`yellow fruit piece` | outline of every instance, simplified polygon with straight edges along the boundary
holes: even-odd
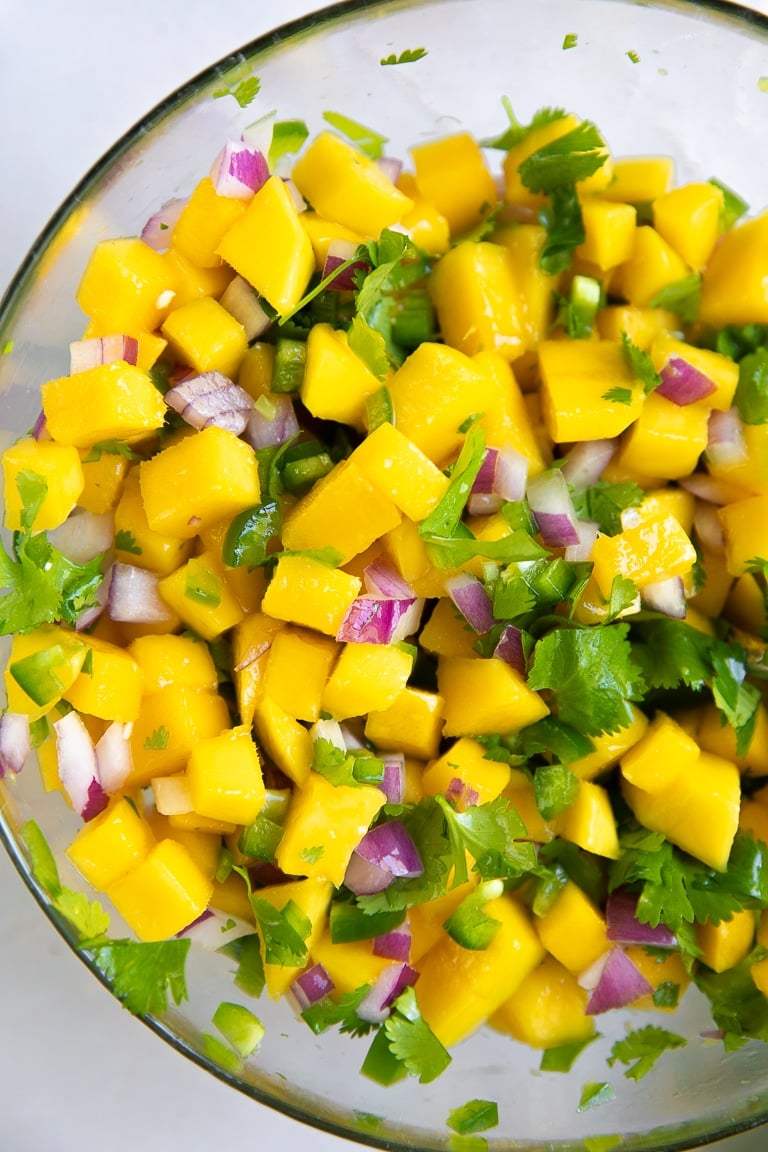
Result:
[[[178,248],[171,247],[164,254],[164,258],[171,269],[174,277],[175,291],[173,305],[176,309],[195,300],[207,297],[218,299],[234,276],[234,272],[220,261],[217,267],[203,268],[190,261]]]
[[[419,634],[419,643],[427,651],[439,656],[474,658],[477,654],[474,649],[478,638],[477,633],[472,630],[449,597],[440,597],[435,605],[431,615]]]
[[[233,872],[222,883],[214,880],[210,906],[228,916],[237,917],[247,923],[254,922],[253,912],[245,883],[240,875]]]
[[[396,427],[439,466],[457,453],[465,436],[458,430],[469,416],[485,411],[497,396],[497,389],[487,373],[480,370],[471,359],[458,350],[439,344],[423,342],[406,360],[390,379],[388,386],[394,410]]]
[[[61,783],[58,773],[58,761],[55,736],[48,736],[36,751],[39,766],[41,782],[45,792],[62,791]],[[768,808],[765,814],[768,818]]]
[[[374,541],[397,525],[400,519],[400,513],[390,498],[369,480],[351,458],[336,465],[332,471],[320,479],[287,515],[284,521],[282,539],[285,548],[295,550],[318,549],[330,544],[341,555],[343,564],[370,546]]]
[[[106,810],[80,828],[65,854],[81,874],[97,891],[104,891],[117,880],[138,865],[148,854],[155,842],[151,828],[126,798],[120,797],[112,801]]]
[[[322,964],[333,982],[337,992],[341,994],[353,992],[363,984],[374,984],[381,972],[393,962],[389,959],[373,955],[372,942],[366,940],[343,943],[333,943],[327,929],[314,941],[311,952],[312,962]]]
[[[646,827],[664,835],[676,845],[718,871],[725,871],[738,824],[740,797],[740,782],[738,768],[731,762],[702,750],[693,771],[682,773],[665,788],[651,794],[624,780],[622,786],[624,796],[638,821]]]
[[[425,760],[437,756],[443,727],[443,701],[439,694],[407,686],[386,709],[369,711],[365,725],[365,735],[378,751],[400,751],[407,757],[415,757]]]
[[[730,920],[723,920],[718,924],[708,923],[696,925],[696,939],[701,951],[700,960],[714,971],[719,973],[734,967],[747,956],[752,946],[756,927],[755,912],[749,909],[734,912]]]
[[[712,550],[699,544],[699,563],[704,575],[704,587],[688,600],[688,611],[692,608],[702,613],[705,617],[714,618],[724,614],[730,619],[729,612],[726,606],[734,581],[728,572],[724,552],[720,550]]]
[[[722,723],[722,714],[715,704],[706,705],[700,715],[696,738],[701,748],[733,762],[749,776],[757,776],[768,775],[768,709],[762,700],[757,706],[754,729],[745,753],[741,755],[737,751],[736,733],[731,725]]]
[[[473,1032],[499,1009],[543,958],[543,951],[526,911],[508,895],[485,903],[484,912],[501,924],[486,950],[473,951],[463,948],[447,935],[420,960],[420,978],[415,987],[420,1013],[440,1041],[448,1048]]]
[[[410,151],[414,162],[416,182],[420,193],[448,222],[451,234],[455,236],[476,226],[489,212],[498,199],[495,185],[476,140],[468,133],[457,133],[440,139],[411,147]]]
[[[648,308],[663,289],[690,275],[689,266],[651,225],[641,225],[636,228],[634,244],[631,256],[619,267],[617,288],[630,304]]]
[[[755,984],[764,995],[768,995],[768,958],[758,961],[750,967],[750,974]],[[765,913],[761,913],[758,924],[757,935],[757,943],[764,947],[768,946],[768,917]]]
[[[719,328],[725,325],[745,325],[751,323],[768,323],[768,294],[765,289],[765,265],[768,258],[768,213],[764,213],[729,230],[720,240],[703,273],[699,319],[703,325]]]
[[[768,555],[768,494],[744,498],[726,505],[719,510],[719,516],[725,539],[725,552],[728,572],[736,578],[745,574],[754,558]]]
[[[332,328],[330,324],[318,323],[310,329],[306,344],[306,361],[301,389],[301,399],[307,409],[316,417],[354,425],[361,433],[365,427],[365,398],[379,389],[381,383],[358,355],[350,348],[346,333]]]
[[[310,242],[300,223],[294,204],[283,180],[273,175],[255,194],[243,213],[222,236],[216,252],[280,313],[288,312],[296,306],[305,292],[315,266],[314,256]]]
[[[225,586],[234,596],[243,611],[250,614],[259,610],[267,584],[267,580],[264,568],[251,569],[246,565],[231,567],[225,564],[223,558],[224,545],[231,522],[225,520],[209,526],[198,533],[203,552],[208,553],[212,565],[223,581]]]
[[[131,440],[162,427],[167,409],[160,394],[146,373],[122,361],[115,361],[44,383],[41,388],[42,405],[51,438],[63,444],[85,447],[104,440]]]
[[[613,733],[603,733],[590,737],[594,747],[594,751],[568,765],[569,769],[581,780],[590,780],[617,764],[623,755],[639,741],[647,729],[648,721],[644,713],[632,705],[634,717],[632,723]]]
[[[752,573],[746,573],[733,581],[728,576],[728,591],[724,613],[727,619],[736,626],[756,636],[760,635],[762,629],[768,626],[768,614],[762,588]],[[710,613],[715,615],[720,613]]]
[[[518,291],[525,304],[525,324],[528,337],[528,347],[532,349],[546,336],[554,317],[554,294],[561,286],[562,274],[549,275],[541,269],[541,256],[547,237],[546,229],[537,224],[516,224],[500,227],[493,235],[493,240],[506,249],[509,255]]]
[[[188,539],[216,522],[231,518],[239,512],[259,502],[260,491],[257,466],[253,450],[231,432],[212,426],[185,438],[160,452],[140,465],[140,485],[148,523],[153,530]]]
[[[485,803],[496,799],[508,785],[510,780],[510,769],[507,764],[485,758],[486,748],[477,741],[467,737],[461,737],[452,743],[442,755],[427,765],[422,778],[422,787],[425,796],[445,795],[449,790],[453,780],[457,779],[478,794],[478,803]]]
[[[316,270],[322,274],[330,245],[339,240],[345,241],[356,247],[365,242],[366,237],[334,221],[326,219],[319,215],[314,211],[310,209],[299,214],[299,220],[309,239],[314,253]]]
[[[429,290],[438,318],[440,330],[447,344],[470,356],[482,351],[496,352],[513,361],[532,346],[532,337],[527,324],[527,303],[518,284],[510,252],[505,246],[487,241],[475,242],[467,241],[454,246],[437,264],[429,280]]]
[[[366,237],[377,238],[383,229],[398,223],[413,206],[413,201],[401,193],[376,164],[344,140],[326,130],[315,137],[293,168],[292,177],[302,195],[320,215]]]
[[[24,484],[23,473],[30,473],[46,484],[47,489],[29,530],[43,531],[55,528],[64,522],[80,498],[84,484],[83,470],[77,448],[50,440],[20,439],[2,454],[2,465],[5,500],[5,526],[11,531],[21,530],[22,496],[18,488],[19,477]]]
[[[492,1026],[535,1048],[545,1049],[586,1040],[595,1032],[594,1017],[585,1015],[588,993],[580,987],[574,975],[552,957],[545,957],[541,964],[528,975],[509,999],[503,1003],[490,1022]]]
[[[676,951],[663,952],[659,949],[648,949],[638,946],[630,946],[625,949],[627,955],[655,990],[663,984],[677,985],[678,991],[677,996],[678,1002],[691,980],[680,956]],[[632,1004],[632,1008],[638,1010],[650,1010],[675,1011],[675,1006],[665,1007],[655,1004],[652,994],[639,999]]]
[[[175,285],[173,273],[162,256],[137,237],[99,241],[94,247],[77,290],[77,301],[85,315],[98,324],[102,333],[133,333],[139,330],[151,332],[158,328],[174,299]]]
[[[330,639],[305,630],[286,628],[274,635],[267,660],[264,676],[264,692],[286,712],[296,719],[313,722],[319,718],[324,690],[340,646]]]
[[[120,496],[129,461],[122,455],[104,451],[81,448],[79,452],[83,478],[83,486],[77,501],[79,507],[98,515],[107,513],[114,508]]]
[[[631,257],[634,245],[637,213],[635,207],[626,203],[618,203],[600,199],[585,199],[581,206],[582,216],[585,233],[585,241],[575,249],[575,255],[602,270],[606,270],[623,263]]]
[[[168,816],[168,823],[174,833],[179,831],[226,836],[234,833],[237,826],[232,822],[224,821],[201,815],[193,811],[182,813],[176,813]]]
[[[264,613],[277,619],[315,629],[335,638],[343,619],[361,588],[360,579],[307,556],[284,555],[279,559],[263,600],[262,607]]]
[[[655,199],[652,206],[654,227],[694,271],[701,271],[709,259],[720,235],[724,198],[722,190],[711,182],[685,184]]]
[[[664,309],[639,308],[632,305],[610,305],[599,310],[596,319],[597,330],[602,340],[621,341],[624,331],[632,343],[647,351],[656,335],[676,330],[680,323],[674,314]]]
[[[368,435],[352,453],[351,459],[370,482],[387,495],[399,510],[413,521],[420,521],[426,518],[444,495],[449,483],[448,479],[412,441],[390,423],[385,422]]]
[[[138,664],[143,674],[144,692],[148,695],[172,684],[180,686],[216,691],[218,684],[217,672],[207,645],[189,636],[147,636],[136,639],[128,646],[128,652]]]
[[[166,839],[155,845],[144,860],[134,869],[108,887],[107,893],[122,917],[142,941],[157,941],[173,936],[191,923],[206,909],[212,893],[212,882],[201,871],[185,848],[174,840]]]
[[[306,781],[313,759],[313,743],[309,731],[267,695],[262,694],[255,708],[253,722],[257,736],[263,749],[276,766],[297,785],[302,786]]]
[[[649,520],[664,516],[673,516],[688,535],[692,533],[696,503],[694,497],[683,488],[663,487],[646,492],[639,507],[627,511],[627,522]]]
[[[13,636],[4,675],[8,711],[27,714],[31,723],[41,718],[59,701],[78,676],[88,653],[88,649],[82,639],[53,625],[44,625],[30,632],[17,633]],[[46,670],[50,679],[46,699],[41,705],[31,698],[15,678],[13,671],[15,665],[48,649],[57,649],[52,655],[51,666]]]
[[[447,936],[443,925],[467,895],[476,887],[477,879],[475,874],[467,882],[451,889],[444,895],[412,907],[408,912],[408,920],[411,930],[412,939],[410,961],[413,966],[417,965],[422,957]]]
[[[146,786],[153,777],[173,774],[183,769],[192,750],[199,741],[216,735],[229,726],[229,714],[224,700],[217,694],[180,685],[169,685],[143,699],[139,716],[134,725],[131,740],[133,767],[125,786],[129,788]]]
[[[647,398],[638,418],[630,429],[615,460],[619,467],[657,478],[676,479],[686,476],[695,470],[700,456],[707,446],[709,410],[704,403],[679,406],[657,393],[652,393]]]
[[[332,892],[332,885],[326,881],[309,878],[260,888],[256,894],[257,898],[265,900],[281,912],[291,900],[310,921],[310,929],[306,939],[307,950],[310,954],[325,925]],[[294,980],[306,965],[291,966],[265,962],[264,968],[267,991],[272,998],[277,999],[286,994]]]
[[[216,872],[221,851],[221,836],[215,833],[182,829],[171,825],[169,818],[151,810],[146,815],[147,822],[157,840],[168,838],[175,840],[185,848],[202,872],[212,880]]]
[[[165,602],[187,626],[206,640],[213,640],[242,620],[245,614],[217,568],[215,561],[209,553],[189,558],[188,562],[158,582],[158,591]]]
[[[386,554],[405,581],[409,583],[418,597],[439,597],[445,594],[444,582],[448,573],[437,570],[431,564],[423,538],[419,535],[418,524],[404,516],[398,525],[386,533],[383,538]]]
[[[602,192],[603,198],[615,201],[623,201],[635,204],[640,204],[655,200],[664,195],[672,184],[674,172],[674,163],[671,158],[661,156],[622,157],[614,160],[612,181]]]
[[[274,368],[275,346],[261,341],[251,344],[241,360],[237,377],[237,382],[255,401],[261,396],[270,394]]]
[[[620,853],[616,822],[608,793],[605,788],[590,781],[582,780],[575,800],[556,822],[557,834],[592,854],[612,859],[618,859]]]
[[[523,184],[518,168],[529,156],[551,142],[576,128],[580,122],[577,116],[569,114],[532,129],[525,134],[524,138],[507,152],[503,162],[503,172],[505,180],[505,198],[508,203],[537,209],[543,199],[541,194],[533,193]]]
[[[609,598],[614,576],[620,575],[631,580],[641,589],[647,584],[676,576],[684,576],[692,567],[696,558],[695,548],[675,517],[667,516],[644,521],[612,537],[599,534],[592,551],[593,574],[603,596]]]
[[[536,803],[534,786],[520,771],[512,769],[509,784],[503,793],[522,820],[525,826],[528,838],[539,844],[547,843],[554,837],[555,833],[552,824],[544,820],[540,813]]]
[[[556,443],[615,437],[632,424],[642,412],[644,400],[642,387],[628,367],[622,344],[610,341],[544,341],[539,347],[542,411],[547,431]],[[628,403],[606,398],[616,389],[620,390],[622,398],[630,398]]]
[[[245,209],[245,203],[239,199],[218,195],[209,176],[198,182],[172,230],[169,237],[172,248],[177,250],[192,264],[202,269],[221,267],[222,261],[216,250],[224,234],[242,215]]]
[[[391,706],[405,688],[414,661],[409,653],[394,645],[359,643],[346,643],[326,684],[323,700],[323,709],[339,720],[364,715],[370,711],[380,711]]]
[[[236,376],[240,362],[247,348],[247,339],[244,327],[215,300],[209,297],[201,297],[173,309],[164,322],[161,329],[176,357],[200,373],[218,371],[231,378]]]
[[[479,735],[516,732],[549,713],[548,707],[537,693],[528,688],[520,674],[499,658],[475,659],[441,657],[438,664],[438,689],[444,701],[445,711],[444,736]]]
[[[384,793],[375,788],[365,785],[358,787],[334,786],[316,772],[310,772],[304,785],[296,790],[287,814],[282,838],[276,851],[276,862],[284,873],[296,876],[308,876],[329,881],[337,887],[341,885],[352,853],[386,800]],[[307,852],[313,848],[322,848],[322,852]]]
[[[200,741],[192,750],[187,765],[186,774],[194,811],[215,820],[220,820],[238,825],[252,824],[265,802],[265,789],[258,752],[246,726],[223,730],[217,735]]]
[[[417,247],[434,256],[444,254],[450,248],[450,228],[447,220],[430,201],[422,197],[418,186],[412,174],[408,173],[401,173],[396,182],[397,188],[413,201],[413,208],[404,214],[401,220],[401,225],[407,232]]]
[[[119,647],[88,635],[83,635],[82,639],[88,651],[83,669],[63,696],[77,711],[111,721],[126,723],[134,722],[139,714],[143,687],[143,675],[140,667],[130,654]]]
[[[739,376],[738,365],[729,357],[705,348],[697,348],[666,333],[660,333],[655,336],[650,348],[651,359],[657,371],[660,373],[671,357],[678,357],[690,364],[713,382],[715,390],[700,402],[709,408],[725,412],[731,407]]]
[[[263,679],[270,645],[273,638],[284,624],[260,612],[256,612],[248,616],[233,629],[232,640],[233,664],[233,678],[240,717],[243,724],[251,724],[256,706],[263,693]]]
[[[768,495],[768,424],[754,425],[745,424],[741,428],[747,455],[745,459],[736,464],[720,463],[709,460],[707,464],[709,473],[718,480],[723,500],[727,502],[734,501],[751,494]]]
[[[573,881],[569,881],[544,915],[535,921],[539,937],[546,950],[570,971],[577,974],[585,970],[611,947],[607,937],[605,920],[593,902]]]
[[[177,535],[155,531],[149,526],[141,493],[139,468],[133,468],[126,477],[121,496],[115,509],[115,539],[116,557],[119,562],[150,570],[160,576],[168,575],[186,561],[192,551],[193,541],[180,539]]]
[[[675,782],[682,774],[694,771],[700,750],[696,741],[682,727],[666,714],[659,712],[638,742],[625,753],[621,760],[621,771],[624,778],[634,785],[651,794],[663,791]]]

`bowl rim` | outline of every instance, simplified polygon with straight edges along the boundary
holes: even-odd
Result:
[[[6,324],[12,322],[16,304],[47,249],[93,186],[143,137],[210,83],[261,55],[285,47],[294,39],[372,11],[415,7],[426,8],[441,0],[338,0],[279,25],[240,46],[196,73],[161,99],[127,129],[87,170],[41,229],[0,297],[0,346]],[[415,1145],[406,1145],[375,1132],[343,1126],[243,1080],[189,1045],[171,1026],[159,1018],[148,1014],[137,1019],[188,1060],[251,1099],[309,1127],[358,1144],[390,1152],[419,1152]],[[50,922],[77,957],[112,996],[117,998],[109,981],[78,940],[72,926],[56,911],[48,894],[31,871],[18,837],[14,835],[7,817],[7,805],[0,794],[0,839],[18,874]],[[768,14],[732,0],[600,0],[630,7],[655,8],[755,31],[768,39]],[[762,1112],[753,1117],[734,1119],[707,1133],[695,1147],[688,1136],[674,1136],[675,1127],[663,1144],[664,1152],[688,1152],[768,1124],[768,1097]],[[662,1126],[631,1135],[620,1147],[628,1152],[645,1152],[641,1142],[654,1133],[659,1140],[668,1129]],[[530,1141],[509,1145],[505,1142],[488,1145],[498,1152],[537,1152],[545,1146]],[[577,1152],[585,1146],[580,1141],[557,1145],[559,1152]],[[448,0],[457,4],[466,0]]]

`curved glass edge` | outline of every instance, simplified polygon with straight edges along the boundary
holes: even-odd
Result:
[[[45,250],[87,193],[133,145],[206,86],[263,53],[284,46],[324,26],[342,23],[367,11],[429,6],[430,0],[342,0],[284,24],[247,43],[203,69],[153,107],[112,145],[90,168],[43,227],[0,299],[0,334]],[[224,1083],[264,1105],[310,1127],[385,1152],[418,1152],[418,1145],[401,1143],[399,1139],[336,1123],[241,1080],[192,1047],[162,1019],[148,1015],[139,1020],[183,1056]],[[620,1140],[622,1152],[685,1152],[768,1125],[768,1099],[759,1115],[742,1119],[733,1119],[703,1134],[662,1127]],[[114,996],[113,988],[63,919],[56,915],[48,896],[35,879],[6,818],[5,805],[0,802],[0,839],[24,884],[54,927],[93,976]],[[654,7],[739,26],[768,35],[768,16],[744,5],[721,0],[619,0],[642,7]],[[554,1145],[503,1140],[488,1145],[493,1152],[548,1152]],[[583,1152],[586,1145],[582,1142],[557,1144],[558,1152]]]

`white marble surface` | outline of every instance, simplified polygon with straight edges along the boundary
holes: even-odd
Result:
[[[88,1152],[99,1147],[114,1152],[165,1152],[174,1149],[196,1152],[229,1145],[300,1152],[339,1152],[352,1145],[294,1123],[238,1095],[178,1056],[111,1000],[44,919],[0,849],[0,1147],[6,1152]],[[43,225],[85,170],[152,105],[201,68],[264,31],[318,6],[303,0],[11,0],[0,0],[0,293]],[[762,1152],[768,1139],[761,1131],[719,1145],[730,1152]]]

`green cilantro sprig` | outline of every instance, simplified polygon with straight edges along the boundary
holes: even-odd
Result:
[[[395,1002],[393,1012],[384,1023],[383,1027],[392,1053],[421,1084],[433,1082],[448,1066],[452,1058],[421,1016],[419,1012],[414,991],[408,987]]]
[[[413,49],[406,49],[398,54],[391,53],[386,57],[381,58],[380,65],[387,66],[403,64],[415,62],[423,58],[428,55],[428,51],[424,47]]]
[[[612,1066],[618,1061],[627,1066],[624,1076],[635,1081],[642,1079],[653,1067],[664,1052],[684,1047],[687,1042],[683,1037],[659,1027],[650,1025],[630,1032],[625,1038],[615,1042],[608,1058],[608,1064]]]

